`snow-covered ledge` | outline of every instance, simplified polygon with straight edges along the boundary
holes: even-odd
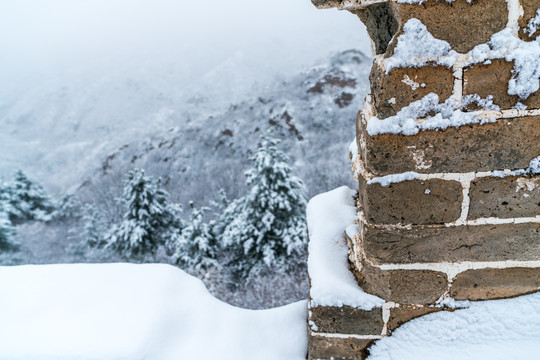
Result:
[[[344,235],[347,228],[354,224],[357,214],[354,199],[356,191],[344,186],[332,191],[315,196],[309,203],[307,209],[308,232],[310,241],[308,247],[309,254],[308,263],[308,270],[311,282],[310,299],[310,307],[321,306],[348,306],[364,310],[370,310],[383,306],[384,300],[364,292],[358,284],[350,270],[348,262],[348,249]]]

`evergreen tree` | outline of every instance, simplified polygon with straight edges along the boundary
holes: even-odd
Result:
[[[264,265],[269,267],[280,265],[285,261],[286,257],[294,254],[299,255],[305,250],[306,230],[305,208],[306,200],[303,182],[297,177],[291,175],[291,169],[288,163],[288,158],[277,146],[279,141],[267,135],[263,135],[260,140],[262,144],[251,159],[254,165],[252,169],[246,172],[246,184],[250,188],[247,195],[232,202],[225,211],[220,221],[223,232],[221,239],[224,246],[232,250],[234,255],[231,265],[235,267],[241,276],[247,276],[254,268]]]
[[[181,231],[176,239],[177,243],[177,250],[175,254],[176,261],[184,267],[191,269],[197,272],[205,271],[216,264],[216,259],[219,249],[215,237],[212,233],[212,223],[205,223],[203,219],[206,212],[210,210],[207,206],[199,209],[194,206],[193,202],[189,203],[191,211],[189,222]]]
[[[129,172],[127,180],[125,184],[123,197],[128,209],[124,215],[122,223],[118,226],[113,227],[107,236],[107,247],[113,248],[120,253],[127,256],[136,256],[155,251],[159,245],[163,243],[163,234],[169,230],[169,228],[174,221],[167,205],[167,198],[168,194],[161,188],[161,180],[146,176],[144,170],[137,169]]]
[[[4,189],[3,196],[6,203],[6,212],[8,213],[10,221],[14,224],[19,224],[26,221],[37,220],[48,220],[50,215],[55,209],[50,197],[46,194],[42,186],[32,181],[20,170],[15,173],[13,181],[8,184]]]
[[[105,238],[107,227],[106,220],[101,212],[93,205],[88,204],[83,207],[82,217],[84,222],[83,237],[83,245],[90,248],[95,247],[100,247],[106,245]]]
[[[8,214],[4,210],[2,203],[0,203],[0,254],[4,251],[12,250],[16,248],[17,244],[13,241],[13,237],[15,233],[15,230],[10,220]]]

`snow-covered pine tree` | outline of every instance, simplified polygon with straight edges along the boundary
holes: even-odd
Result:
[[[105,238],[107,227],[106,221],[102,213],[95,206],[90,204],[86,204],[83,208],[82,213],[82,219],[84,223],[84,226],[82,234],[83,240],[82,240],[84,246],[89,248],[105,246]]]
[[[13,237],[15,233],[15,230],[9,218],[8,214],[4,211],[4,206],[0,200],[0,254],[4,251],[16,249],[17,245],[13,240]]]
[[[144,170],[139,169],[135,169],[128,174],[124,189],[123,199],[126,204],[128,209],[124,216],[121,224],[112,228],[107,236],[107,246],[117,251],[121,254],[128,257],[141,255],[154,252],[159,245],[163,243],[163,234],[168,231],[173,222],[170,211],[168,211],[167,200],[168,195],[161,187],[161,183],[160,179],[156,179],[145,175]]]
[[[15,174],[13,179],[5,188],[3,192],[6,203],[6,208],[10,221],[14,224],[19,224],[26,221],[37,220],[48,220],[49,215],[56,209],[50,197],[45,192],[41,185],[32,181],[19,169]]]
[[[281,265],[290,255],[300,255],[305,251],[306,229],[305,209],[306,203],[305,187],[301,179],[292,175],[287,156],[277,147],[279,140],[263,134],[260,139],[260,147],[251,159],[255,167],[246,172],[246,183],[249,189],[247,195],[232,202],[225,211],[220,222],[224,227],[221,239],[223,245],[233,251],[234,257],[230,264],[235,267],[239,274],[245,277],[254,269],[265,265],[269,267]]]
[[[174,256],[176,260],[184,269],[188,269],[195,272],[204,272],[217,264],[216,260],[219,249],[216,239],[212,231],[213,224],[204,222],[204,214],[211,209],[207,207],[196,208],[192,201],[189,204],[191,210],[189,222],[183,229],[176,238],[177,244],[177,249]]]

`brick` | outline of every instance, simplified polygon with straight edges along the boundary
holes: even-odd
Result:
[[[377,112],[378,118],[384,118],[395,115],[399,110],[413,102],[419,100],[431,92],[438,94],[441,103],[447,100],[452,94],[454,80],[452,70],[443,66],[430,65],[418,68],[394,68],[387,75],[385,70],[378,62],[374,62],[370,75],[371,93],[373,97],[373,104]]]
[[[457,0],[453,2],[429,0],[421,4],[401,4],[393,3],[395,17],[400,25],[397,35],[387,51],[387,55],[391,55],[398,36],[402,31],[403,26],[410,18],[417,18],[423,23],[434,37],[448,42],[454,50],[460,53],[466,53],[471,50],[477,45],[487,42],[493,34],[505,29],[508,19],[508,13],[506,0],[478,0],[470,2],[466,0]]]
[[[319,336],[310,334],[308,341],[308,360],[323,359],[346,360],[362,360],[366,358],[368,354],[367,348],[375,341],[370,339],[346,338],[335,338]]]
[[[540,35],[540,28],[534,34],[529,34],[524,31],[527,27],[530,20],[536,16],[536,12],[540,7],[540,3],[536,0],[520,0],[520,3],[523,8],[524,12],[523,16],[520,17],[519,22],[520,29],[519,31],[519,35],[521,39],[527,41],[531,41],[536,39],[536,37]]]
[[[425,306],[409,305],[399,305],[399,307],[391,308],[390,311],[390,317],[388,323],[388,330],[391,332],[406,322],[424,315],[435,312],[441,311],[441,309],[432,307]]]
[[[492,269],[470,270],[459,274],[453,282],[450,295],[457,300],[483,300],[498,299],[519,296],[539,291],[540,283],[540,268],[508,268],[506,269]]]
[[[422,131],[415,135],[409,136],[390,134],[382,134],[370,136],[365,129],[365,125],[360,116],[357,122],[357,138],[366,143],[360,150],[361,157],[367,170],[377,176],[413,171],[421,173],[467,172],[488,171],[499,169],[512,169],[527,168],[531,160],[537,157],[540,153],[540,116],[500,119],[494,123],[465,125],[458,128],[449,128],[443,131]]]
[[[427,270],[385,270],[365,264],[361,270],[360,286],[368,293],[378,296],[386,300],[404,304],[417,304],[421,305],[434,303],[447,291],[448,285],[448,280],[446,275],[440,272]]]
[[[310,320],[314,322],[317,327],[317,332],[328,333],[354,334],[371,335],[380,335],[383,329],[382,312],[380,308],[369,311],[367,311],[347,306],[337,307],[328,307],[318,306],[310,309],[311,315]]]
[[[378,55],[385,53],[390,42],[395,33],[397,32],[399,25],[393,13],[393,5],[387,2],[380,3],[376,3],[357,10],[351,11],[356,14],[365,25],[368,33],[372,41],[374,53]]]
[[[364,236],[363,241],[365,256],[376,264],[395,263],[399,264],[418,263],[477,261],[501,261],[512,260],[533,261],[540,260],[540,223],[525,223],[523,224],[512,224],[461,226],[450,227],[440,226],[416,226],[409,229],[380,229],[370,225],[364,225]]]
[[[499,106],[502,110],[507,109],[511,109],[519,100],[517,96],[508,95],[508,85],[512,75],[514,64],[503,59],[497,59],[488,64],[480,63],[464,68],[463,78],[464,82],[463,95],[472,95],[476,94],[485,99],[489,95],[493,95],[493,103]]]
[[[540,176],[528,177],[523,177],[512,176],[503,178],[491,177],[485,177],[476,179],[472,181],[470,191],[470,198],[469,219],[474,219],[490,217],[506,218],[533,217],[540,215]]]
[[[360,187],[359,192],[359,201],[368,222],[376,224],[440,224],[447,223],[457,220],[460,216],[463,197],[461,184],[456,181],[447,181],[439,179],[423,180],[413,180],[390,184],[387,188],[377,183],[368,185],[360,175],[359,180]]]

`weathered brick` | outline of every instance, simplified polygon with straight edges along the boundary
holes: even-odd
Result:
[[[519,35],[521,39],[527,41],[531,41],[536,39],[536,37],[540,35],[540,28],[532,34],[527,33],[525,30],[527,27],[530,20],[536,16],[536,12],[540,7],[540,3],[536,0],[520,0],[520,3],[523,8],[524,12],[523,16],[520,17],[519,22],[520,29],[519,31]]]
[[[328,333],[354,334],[371,335],[380,335],[383,328],[382,313],[382,309],[378,308],[368,311],[363,310],[347,306],[337,307],[328,307],[318,306],[310,309],[311,315],[310,319],[317,327],[317,332]]]
[[[465,172],[488,171],[499,169],[512,169],[527,168],[531,160],[537,157],[540,153],[540,116],[500,119],[494,123],[465,125],[458,128],[449,128],[443,131],[421,131],[416,135],[408,136],[392,134],[382,134],[370,136],[367,132],[360,116],[357,121],[357,138],[365,141],[365,145],[360,148],[361,157],[367,170],[377,176],[413,171],[421,173]]]
[[[508,12],[506,0],[477,0],[470,2],[466,0],[457,0],[453,2],[429,0],[419,4],[403,4],[393,3],[395,17],[400,25],[398,32],[388,50],[388,56],[392,53],[392,49],[406,21],[412,18],[417,18],[423,23],[434,37],[448,42],[454,50],[460,53],[466,53],[471,50],[477,45],[487,42],[493,34],[504,29],[508,21]]]
[[[375,61],[370,74],[371,93],[373,97],[373,104],[377,112],[378,118],[384,118],[395,115],[399,110],[413,102],[419,100],[430,93],[435,93],[439,95],[440,102],[447,100],[452,94],[454,80],[452,70],[443,66],[429,65],[418,68],[394,68],[386,75],[386,69],[382,68],[379,63]]]
[[[464,68],[463,78],[464,82],[463,91],[463,95],[472,95],[476,94],[485,99],[488,95],[493,95],[493,103],[499,106],[502,110],[512,108],[519,100],[517,96],[508,95],[508,85],[512,75],[514,64],[503,59],[498,59],[485,63],[474,64],[469,67]]]
[[[463,197],[461,184],[456,181],[447,181],[439,179],[423,180],[413,180],[394,183],[385,188],[377,183],[368,185],[360,175],[359,180],[359,201],[368,222],[376,224],[440,224],[447,223],[457,220],[460,216]]]
[[[404,304],[434,304],[444,293],[448,287],[448,281],[447,277],[444,273],[427,270],[385,270],[365,264],[361,270],[361,277],[359,280],[360,285],[366,292],[380,297],[386,300]]]
[[[540,285],[540,268],[508,268],[506,269],[490,269],[470,270],[459,274],[453,281],[450,295],[457,300],[481,300],[498,299],[519,296],[539,291]]]
[[[472,181],[470,191],[470,199],[469,218],[474,219],[490,217],[506,218],[529,217],[534,217],[540,214],[540,176],[527,177],[519,176],[510,176],[505,178],[491,177],[485,177],[476,179]]]
[[[473,261],[540,260],[540,223],[525,223],[523,224],[512,224],[461,226],[450,227],[440,226],[415,226],[410,229],[382,229],[369,225],[364,225],[364,235],[363,244],[366,257],[372,261],[379,264],[390,263],[423,263]]]
[[[313,334],[310,334],[308,342],[308,359],[312,360],[319,359],[350,360],[363,360],[368,356],[367,348],[375,341],[370,339],[346,338],[340,338],[317,336]]]
[[[391,332],[406,322],[424,315],[435,312],[441,311],[441,309],[439,308],[425,306],[411,305],[399,305],[399,307],[395,307],[390,309],[390,317],[388,321],[388,330]]]

